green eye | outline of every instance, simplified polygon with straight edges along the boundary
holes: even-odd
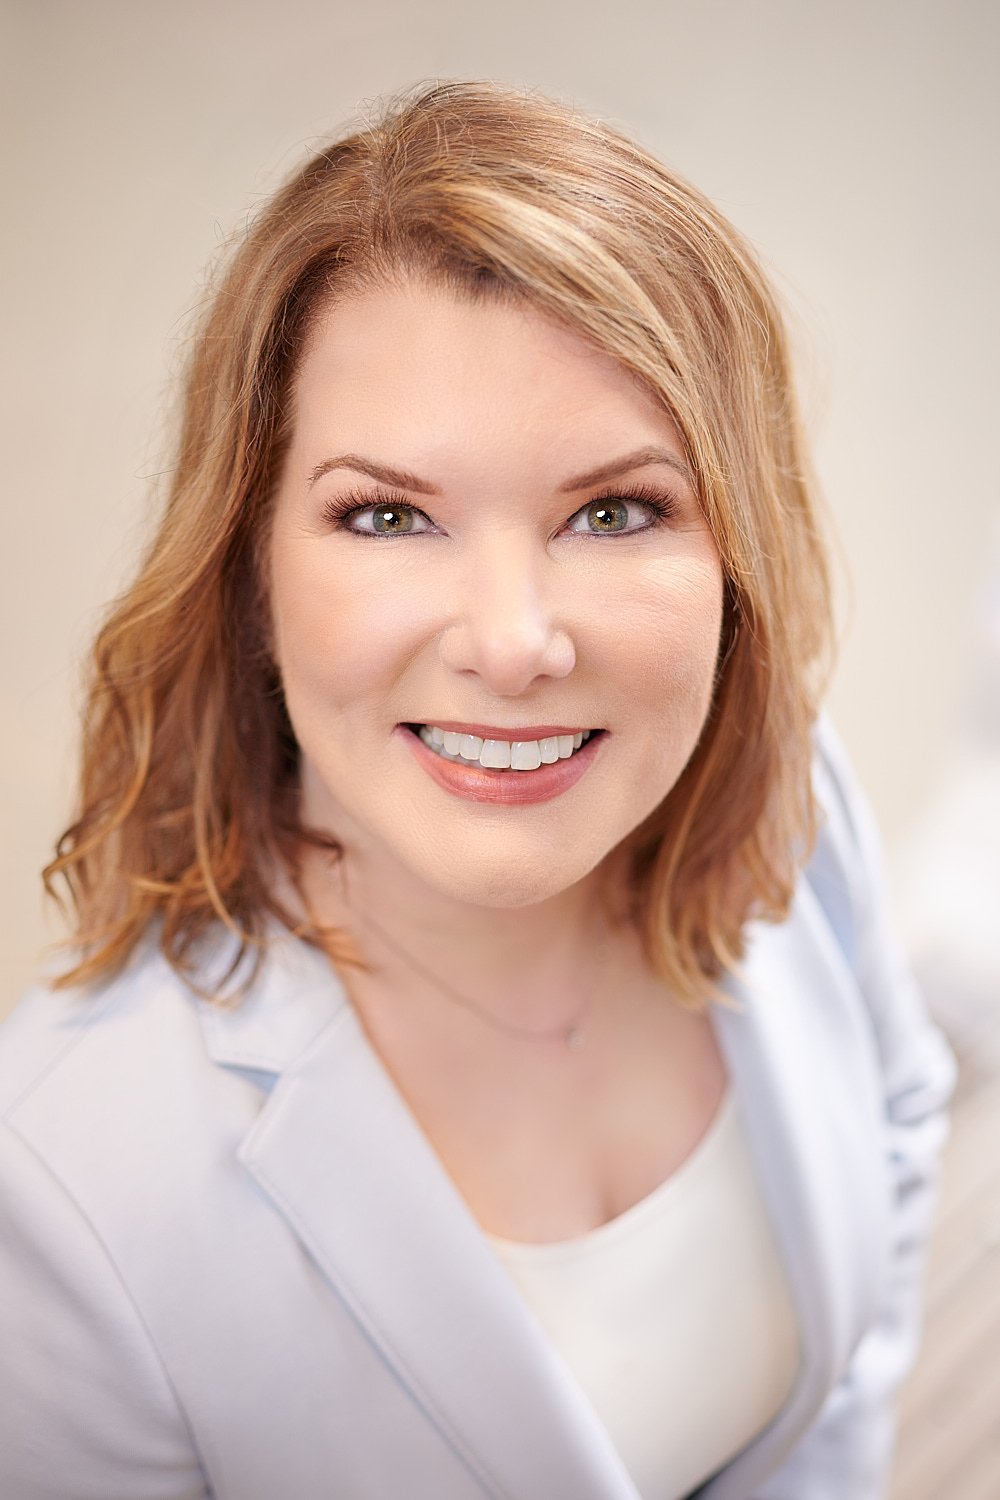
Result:
[[[391,507],[373,507],[371,512],[374,532],[380,535],[391,535],[404,534],[413,530],[413,513],[408,507],[395,506]]]
[[[587,508],[587,517],[589,522],[596,523],[595,529],[599,532],[612,532],[626,529],[628,521],[627,505],[617,499],[593,501]]]
[[[667,523],[675,514],[675,504],[669,495],[661,494],[644,486],[633,486],[595,497],[572,517],[571,529],[574,534],[588,536],[615,535],[635,535]]]

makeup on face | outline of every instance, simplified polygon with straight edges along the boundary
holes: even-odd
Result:
[[[271,538],[270,600],[276,661],[299,750],[305,820],[335,836],[376,873],[389,903],[419,902],[429,890],[453,901],[499,907],[545,902],[589,877],[671,790],[697,743],[710,706],[722,613],[722,567],[673,421],[626,370],[576,334],[531,307],[462,301],[441,287],[415,281],[336,304],[313,330],[293,392],[293,431],[277,490]]]
[[[412,754],[437,784],[454,795],[474,801],[516,806],[546,801],[576,785],[594,763],[604,730],[511,739],[496,734],[487,736],[455,730],[442,731],[440,726],[400,725]]]

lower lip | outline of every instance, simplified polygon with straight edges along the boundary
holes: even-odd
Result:
[[[466,765],[446,760],[427,747],[421,738],[403,725],[397,725],[395,732],[403,736],[412,754],[437,784],[454,795],[473,801],[518,806],[551,800],[576,785],[595,761],[607,736],[606,731],[595,734],[570,757],[528,772],[487,769],[473,763]]]

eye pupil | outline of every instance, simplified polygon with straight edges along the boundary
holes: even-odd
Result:
[[[589,509],[591,519],[599,523],[599,528],[608,531],[623,530],[627,523],[626,506],[619,501],[605,501],[593,502]],[[610,524],[604,523],[610,520]]]

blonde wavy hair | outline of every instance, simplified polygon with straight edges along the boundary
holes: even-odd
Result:
[[[162,521],[134,583],[113,608],[95,643],[85,718],[78,813],[44,874],[50,895],[67,888],[75,913],[75,963],[56,983],[88,983],[118,970],[151,925],[169,962],[197,988],[198,942],[219,922],[237,934],[238,957],[259,958],[274,917],[345,963],[359,962],[347,935],[297,918],[280,893],[284,873],[298,890],[303,849],[317,843],[337,853],[336,840],[300,824],[296,799],[297,750],[268,646],[265,562],[272,492],[289,436],[290,387],[310,324],[331,299],[416,271],[467,297],[520,297],[581,333],[628,368],[663,403],[679,429],[726,572],[726,611],[712,709],[696,750],[669,796],[624,843],[632,912],[650,962],[682,1004],[701,1006],[721,974],[739,964],[748,918],[782,919],[816,828],[810,777],[811,733],[831,639],[829,582],[779,310],[751,247],[702,195],[631,140],[605,124],[530,91],[450,81],[395,99],[381,117],[316,154],[264,205],[225,267],[190,352],[177,459]]]

